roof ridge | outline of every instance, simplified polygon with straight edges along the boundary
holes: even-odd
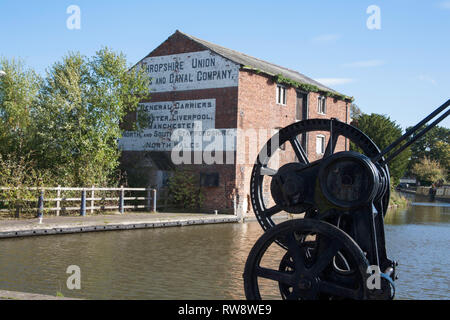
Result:
[[[180,33],[198,42],[204,42],[220,47],[224,49],[229,50],[256,60],[273,65],[274,66],[294,72],[306,77],[305,75],[295,70],[276,64],[263,59],[252,56],[242,52],[219,45],[206,40],[204,40],[177,30]]]
[[[276,64],[262,59],[255,57],[239,51],[222,46],[211,42],[206,40],[204,40],[178,30],[175,31],[179,33],[204,46],[208,49],[215,51],[210,47],[218,47],[225,50],[235,53],[239,55],[244,56],[250,59],[256,60],[262,63],[268,64],[274,67],[282,69],[296,74],[317,85],[319,85],[333,93],[340,93],[333,89],[328,87],[317,81],[303,74],[298,71]],[[230,60],[234,60],[229,57],[224,57]],[[223,54],[217,53],[221,56]],[[243,63],[238,62],[241,64]]]

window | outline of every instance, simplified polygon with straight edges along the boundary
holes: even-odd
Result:
[[[285,87],[281,85],[277,85],[277,93],[276,98],[277,104],[286,105],[286,89]]]
[[[215,172],[213,173],[200,173],[200,186],[205,187],[218,187],[219,185],[219,173]]]
[[[318,99],[318,113],[321,114],[326,114],[326,97],[322,96],[319,96]]]
[[[319,154],[324,154],[325,152],[325,136],[323,135],[317,135],[316,138],[316,153]]]
[[[296,94],[297,94],[296,113],[295,120],[298,121],[305,120],[309,117],[307,116],[308,110],[308,94],[301,92],[297,91]]]

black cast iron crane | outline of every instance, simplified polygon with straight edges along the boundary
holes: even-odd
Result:
[[[251,176],[251,201],[256,218],[265,232],[252,249],[248,257],[244,273],[244,287],[247,300],[258,300],[262,299],[261,279],[272,280],[277,284],[282,299],[290,300],[341,299],[394,299],[397,262],[387,258],[384,228],[384,218],[388,208],[390,196],[390,178],[388,164],[399,154],[447,117],[450,113],[450,99],[381,152],[369,137],[357,128],[334,119],[309,119],[295,123],[281,130],[267,142],[258,157]],[[303,143],[312,132],[328,133],[330,138],[322,159],[310,163]],[[283,144],[290,144],[296,156],[296,161],[288,163],[276,170],[269,166],[270,160]],[[264,261],[274,259],[269,249],[275,242],[284,250],[277,268],[264,266]],[[357,151],[334,152],[340,136],[350,140]],[[278,212],[286,212],[294,215],[305,214],[299,218],[276,224],[273,218]],[[441,115],[430,124],[426,124]]]

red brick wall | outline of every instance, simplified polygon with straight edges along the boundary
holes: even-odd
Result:
[[[294,88],[287,87],[287,105],[280,105],[276,103],[276,85],[270,77],[241,69],[239,76],[239,87],[185,91],[176,91],[160,93],[153,93],[150,102],[207,99],[216,99],[216,128],[263,129],[269,129],[282,128],[296,121],[296,114],[297,94]],[[230,212],[233,208],[233,195],[235,187],[239,195],[239,207],[251,215],[251,205],[249,199],[251,171],[257,156],[253,155],[242,164],[230,165],[189,165],[185,167],[198,172],[220,172],[220,186],[213,188],[204,188],[205,197],[204,209],[208,211],[217,210]],[[191,52],[203,51],[207,49],[179,33],[175,33],[156,49],[149,54],[149,56],[160,56]],[[346,102],[327,97],[327,111],[325,115],[317,114],[318,93],[308,93],[308,118],[329,118],[334,117],[347,123],[349,118]],[[270,135],[259,141],[251,141],[244,143],[238,139],[237,154],[247,153],[252,148],[256,148],[257,154]],[[308,139],[308,155],[311,161],[321,157],[316,154],[316,134],[309,134]],[[145,157],[145,152],[123,153],[123,163],[129,164],[139,162],[139,156]],[[294,161],[294,155],[289,144],[284,151],[280,151],[280,163],[284,163]],[[345,139],[340,139],[337,144],[336,151],[341,151],[345,150],[346,143]],[[128,120],[133,120],[136,115],[130,115]],[[327,142],[328,134],[324,133]]]
[[[249,71],[241,71],[239,79],[238,112],[238,128],[246,130],[251,128],[256,129],[262,128],[269,129],[282,128],[296,122],[297,93],[295,89],[291,87],[286,87],[286,105],[279,105],[276,101],[276,91],[277,85],[270,77]],[[327,97],[326,102],[326,115],[318,114],[318,93],[308,93],[308,118],[336,118],[344,122],[349,122],[346,102]],[[250,178],[255,158],[244,164],[238,164],[236,168],[236,175],[237,179],[236,183],[240,197],[240,199],[247,199],[250,192]],[[326,143],[328,142],[329,134],[325,132],[315,132],[308,136],[308,157],[312,162],[323,156],[316,154],[316,134],[323,134],[326,138]],[[294,161],[294,154],[290,145],[288,144],[285,151],[279,151],[280,155],[280,161],[278,167],[285,163]],[[247,152],[249,147],[248,142],[244,143],[238,141],[237,153]],[[344,138],[339,138],[336,148],[336,152],[345,150],[346,142]],[[266,141],[258,141],[258,152]],[[251,215],[251,204],[247,203],[247,214]]]
[[[153,102],[210,99],[216,99],[216,115],[215,128],[219,129],[228,128],[236,128],[237,122],[238,86],[228,88],[208,89],[185,91],[176,91],[156,93],[152,93],[150,99],[141,102]],[[183,165],[183,167],[199,174],[217,172],[219,173],[219,187],[213,187],[203,188],[205,199],[203,207],[205,211],[211,212],[214,210],[232,212],[233,208],[233,200],[232,196],[235,185],[235,165]],[[162,44],[148,55],[149,57],[170,55],[191,52],[204,51],[206,48],[178,33],[175,33]],[[147,152],[123,152],[121,163],[123,167],[131,167],[137,163],[141,163]],[[128,130],[130,127],[129,122],[133,122],[136,116],[135,113],[127,116],[124,126]],[[151,177],[157,169],[155,168],[148,168],[149,172],[143,172],[143,175],[149,176],[148,181],[152,181]]]
[[[335,118],[343,122],[349,123],[349,110],[346,109],[350,107],[345,101],[339,100],[333,98],[327,97],[326,100],[326,115],[318,113],[318,98],[321,94],[312,92],[308,96],[308,119],[316,118],[325,119]],[[316,132],[318,133],[308,135],[308,155],[309,159],[313,161],[321,158],[323,156],[316,154],[316,134],[322,134],[326,137],[325,141],[328,142],[329,136],[329,132]],[[346,145],[348,145],[346,141],[347,139],[340,137],[337,143],[335,151],[336,152],[348,150],[346,149]]]
[[[279,105],[276,101],[276,92],[277,84],[269,77],[249,71],[241,71],[239,78],[238,117],[238,128],[245,130],[252,129],[270,129],[282,128],[294,122],[296,114],[296,92],[294,88],[287,88],[286,92],[287,100],[286,105]],[[238,164],[236,168],[237,186],[240,199],[248,199],[250,191],[250,178],[254,163],[256,159],[257,154],[243,164]],[[285,151],[280,151],[280,165],[294,160],[294,154],[288,144]],[[238,141],[237,150],[238,154],[247,151],[249,147],[248,142]],[[252,209],[249,201],[245,206],[246,208],[244,215],[251,215]],[[258,151],[259,152],[268,139],[267,138],[262,141],[257,141]],[[268,138],[272,137],[269,134]]]
[[[208,49],[198,43],[191,40],[182,34],[178,32],[176,32],[144,58],[150,57],[163,56],[183,53],[203,51]]]

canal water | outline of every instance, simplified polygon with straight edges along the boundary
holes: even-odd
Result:
[[[242,275],[246,259],[251,248],[263,232],[256,222],[241,224],[230,224],[161,229],[81,234],[0,240],[0,290],[18,291],[54,295],[59,292],[68,297],[92,299],[244,299]],[[409,209],[393,210],[387,216],[386,234],[389,257],[399,261],[400,265],[397,292],[397,299],[450,299],[450,205],[420,201],[416,200]],[[66,270],[71,264],[81,267],[81,290],[69,291],[66,286],[67,277]],[[272,287],[269,297],[278,295],[277,287]],[[274,252],[273,259],[278,262],[280,256]]]

